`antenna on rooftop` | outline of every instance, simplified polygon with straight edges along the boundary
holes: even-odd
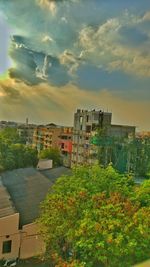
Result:
[[[29,122],[28,118],[26,118],[26,126],[28,126],[28,122]]]

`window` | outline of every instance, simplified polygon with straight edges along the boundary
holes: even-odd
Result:
[[[4,254],[12,252],[11,251],[12,244],[12,240],[8,240],[10,241],[4,241],[3,244],[2,253]]]
[[[86,132],[89,133],[91,132],[91,126],[86,126]]]
[[[92,126],[92,131],[95,131],[96,129],[96,124],[93,123]]]
[[[98,113],[94,113],[94,120],[97,121],[98,121],[99,117],[99,114]]]
[[[68,155],[67,151],[62,151],[62,153],[65,157],[66,156]]]
[[[84,117],[80,116],[80,124],[84,123],[83,122],[83,118]]]
[[[62,149],[64,149],[64,143],[62,143],[61,146]]]
[[[58,136],[63,140],[67,140],[68,137],[66,136]]]
[[[87,115],[87,120],[86,120],[88,123],[89,119],[89,115]]]

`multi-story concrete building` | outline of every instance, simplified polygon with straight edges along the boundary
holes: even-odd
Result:
[[[31,145],[33,141],[33,137],[34,131],[37,126],[33,124],[24,125],[26,124],[19,126],[17,129],[17,131],[23,143]]]
[[[73,128],[71,127],[60,126],[53,124],[48,124],[50,125],[43,126],[39,126],[34,130],[33,139],[33,147],[36,147],[39,152],[43,149],[53,148],[57,148],[60,150],[63,160],[64,167],[65,166],[70,167],[71,163],[72,143],[72,138]]]
[[[72,146],[72,141],[73,127],[64,127],[62,130],[62,131],[59,137],[59,148],[61,152],[63,159],[63,165],[67,167],[70,167],[71,165]]]
[[[150,138],[150,131],[143,131],[141,132],[137,132],[136,135],[137,138],[142,138],[140,139],[145,138]]]
[[[52,147],[55,148],[58,148],[59,140],[59,136],[61,135],[62,129],[64,127],[56,125],[52,123],[51,124],[44,126],[41,125],[36,128],[35,128],[33,136],[33,147],[36,147],[38,151],[42,151],[40,150],[50,148]]]
[[[20,125],[21,124],[16,122],[10,121],[0,121],[0,130],[7,128],[17,128],[19,124]]]
[[[101,111],[97,111],[93,110],[92,111],[82,110],[78,109],[76,113],[74,115],[74,126],[73,139],[72,158],[71,163],[72,161],[72,166],[75,164],[82,164],[87,163],[91,164],[95,162],[95,158],[90,156],[90,155],[97,154],[97,148],[90,144],[90,139],[93,133],[95,132],[97,125],[100,125],[102,129],[104,125],[107,129],[110,128],[112,114],[110,113],[102,113]]]
[[[112,125],[111,123],[112,117],[112,113],[106,112],[93,110],[91,111],[78,109],[76,113],[74,115],[74,124],[73,139],[72,158],[71,162],[72,162],[71,166],[78,164],[91,164],[95,162],[97,158],[98,148],[98,146],[96,146],[91,142],[91,138],[96,135],[97,131],[97,130],[106,138],[112,137],[121,138],[129,138],[127,137],[131,135],[134,136],[135,134],[135,128],[134,126]]]
[[[28,122],[28,118],[27,118],[25,123],[14,122],[8,121],[0,121],[0,130],[7,129],[7,128],[11,128],[16,129],[23,143],[28,144],[32,144],[33,136],[34,129],[38,126],[34,124],[29,124]]]

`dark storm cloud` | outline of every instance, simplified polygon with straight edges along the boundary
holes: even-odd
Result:
[[[150,54],[149,50],[150,40],[150,34],[147,26],[150,20],[148,10],[150,7],[150,2],[143,0],[141,5],[141,0],[125,1],[114,0],[110,1],[98,0],[28,0],[24,1],[16,0],[0,0],[0,6],[7,16],[10,24],[14,26],[16,35],[12,39],[12,45],[10,49],[10,56],[13,61],[13,66],[9,72],[11,77],[25,82],[31,85],[41,84],[41,82],[54,85],[59,87],[63,86],[69,82],[77,85],[83,84],[84,88],[95,91],[101,89],[104,84],[109,85],[109,91],[120,90],[122,94],[127,95],[129,89],[135,98],[133,87],[133,78],[140,91],[137,80],[138,79],[144,80],[150,77]],[[124,81],[126,74],[128,79],[128,90],[124,89]],[[104,83],[103,72],[107,78],[108,83]],[[118,79],[119,85],[115,86]],[[121,82],[123,85],[121,89]],[[99,76],[100,78],[94,78]]]
[[[15,78],[15,79],[24,81],[25,83],[33,85],[37,84],[41,82],[49,82],[54,85],[62,86],[69,82],[69,76],[65,67],[65,66],[61,65],[58,58],[45,54],[44,52],[40,52],[32,50],[27,47],[28,43],[28,39],[18,35],[12,37],[12,45],[10,50],[10,54],[11,58],[15,61],[15,66],[16,67],[9,69],[9,74],[11,78]],[[59,75],[59,80],[58,78]]]

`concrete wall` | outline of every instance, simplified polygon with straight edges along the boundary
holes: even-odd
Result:
[[[45,252],[45,247],[44,243],[38,233],[38,229],[36,224],[35,223],[31,223],[33,224],[24,225],[21,231],[21,236],[20,253],[20,259],[25,259],[30,258],[34,256],[37,256]]]
[[[42,159],[44,160],[39,160],[37,167],[38,170],[42,170],[51,169],[53,166],[53,161],[49,159]]]
[[[42,254],[45,250],[45,246],[43,241],[38,233],[38,229],[37,224],[34,223],[23,226],[21,230],[19,230],[19,215],[20,214],[16,213],[14,214],[6,217],[0,218],[0,260],[3,259],[17,259],[15,258],[25,259],[33,257]],[[6,241],[11,241],[11,252],[9,253],[3,253],[3,242],[5,242]]]
[[[124,137],[122,138],[127,137],[125,138],[129,137],[129,135],[135,136],[135,127],[130,126],[116,125],[111,125],[111,127],[108,132],[108,135],[116,137]]]
[[[1,218],[0,219],[0,259],[13,259],[17,258],[19,254],[20,242],[20,234],[18,229],[19,223],[19,215],[20,214],[16,213],[15,214]],[[3,242],[12,240],[11,250],[11,251],[12,252],[3,254]]]

